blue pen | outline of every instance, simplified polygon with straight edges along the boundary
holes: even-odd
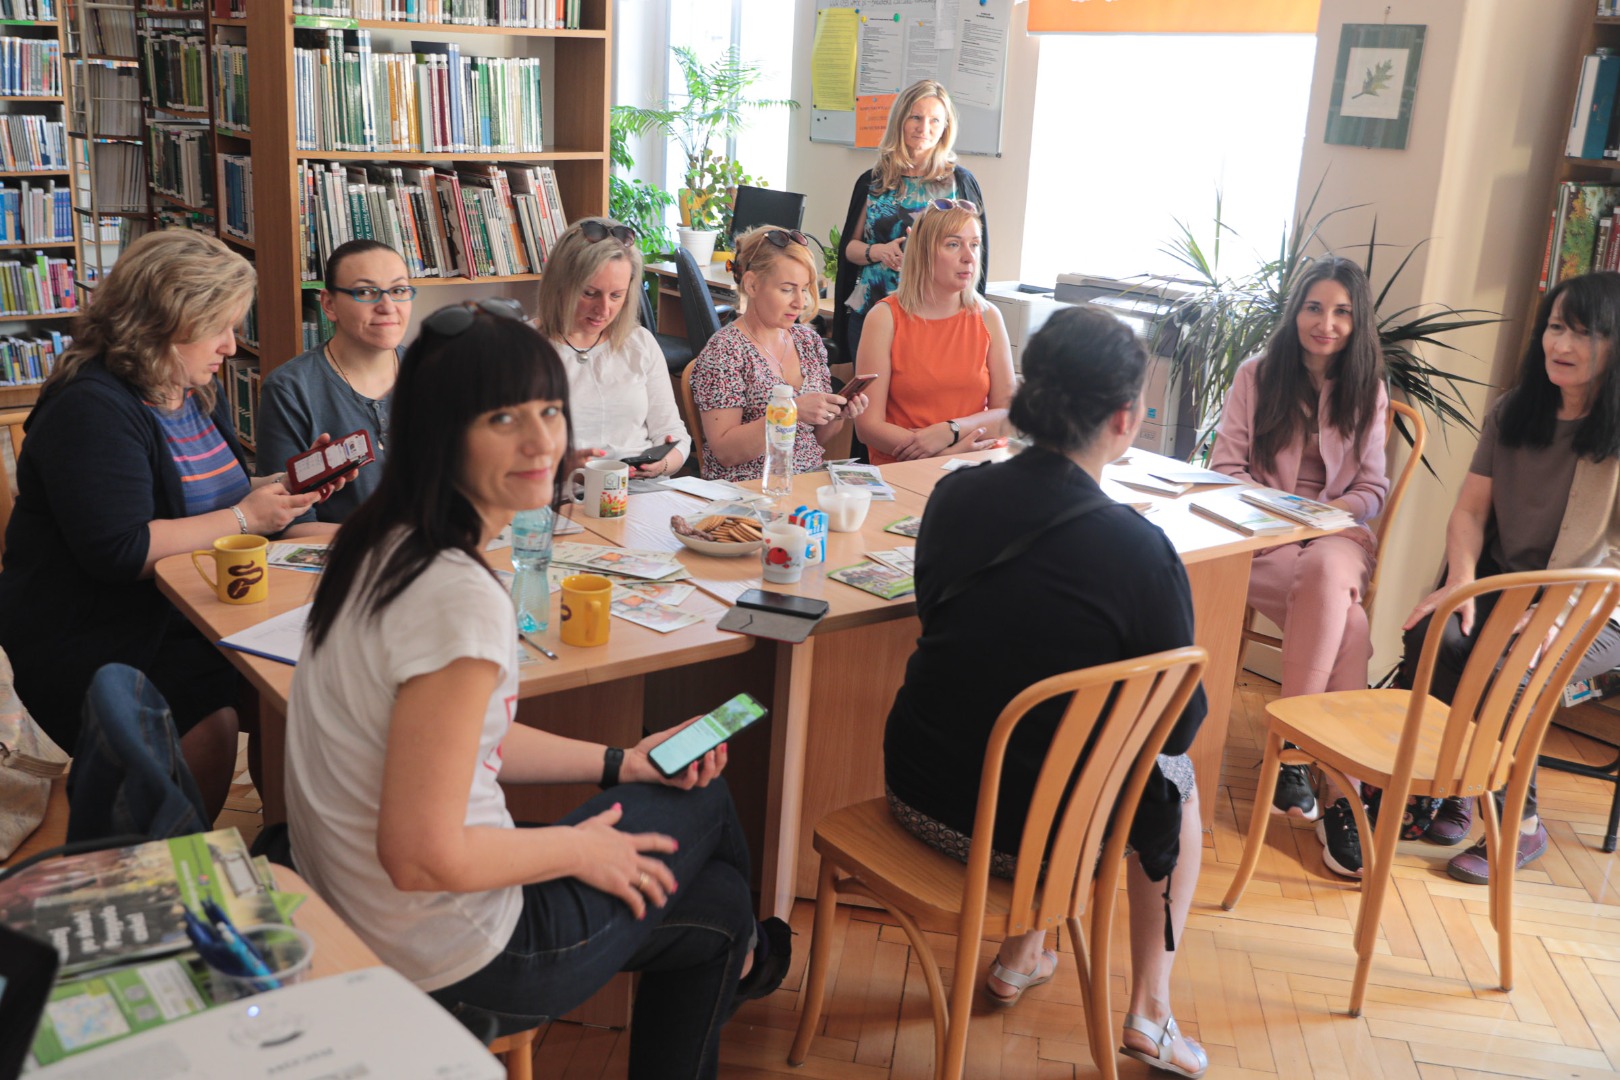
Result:
[[[277,989],[280,985],[258,951],[238,933],[223,910],[210,899],[204,899],[204,909],[213,923],[215,932],[225,948],[237,960],[248,975],[262,982],[266,989]]]
[[[188,908],[183,911],[187,933],[198,953],[210,967],[232,976],[246,977],[248,972],[240,968],[238,959],[225,949],[211,928]]]

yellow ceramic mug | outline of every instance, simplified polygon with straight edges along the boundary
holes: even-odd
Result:
[[[561,608],[561,639],[566,644],[582,647],[606,645],[609,637],[612,584],[606,577],[590,574],[576,574],[563,578]]]
[[[192,559],[199,574],[214,589],[220,601],[232,604],[245,604],[266,601],[268,594],[267,563],[268,540],[261,536],[245,534],[222,537],[215,541],[212,549],[193,550]],[[203,567],[202,557],[212,556],[216,573],[211,577]]]

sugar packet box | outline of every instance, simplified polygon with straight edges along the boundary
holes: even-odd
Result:
[[[798,507],[791,516],[789,521],[804,527],[809,535],[806,553],[806,563],[824,563],[826,559],[826,550],[829,527],[826,513],[819,510],[812,510],[807,505]]]

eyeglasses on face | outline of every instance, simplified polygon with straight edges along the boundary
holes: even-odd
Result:
[[[938,198],[929,201],[926,208],[932,210],[947,211],[954,208],[975,215],[980,213],[979,209],[974,202],[963,199],[956,199]]]
[[[359,304],[377,304],[385,295],[394,303],[403,303],[411,301],[418,291],[413,285],[400,285],[385,289],[374,286],[362,286],[354,288],[347,288],[328,286],[329,291],[348,295]]]
[[[523,307],[518,301],[505,297],[493,297],[443,307],[426,318],[421,325],[423,329],[443,337],[454,337],[464,332],[473,325],[478,311],[482,310],[494,316],[521,322],[527,322]]]
[[[621,224],[609,226],[595,220],[586,220],[579,225],[580,232],[589,243],[596,243],[606,239],[610,236],[618,240],[627,248],[636,244],[639,236],[632,227]]]

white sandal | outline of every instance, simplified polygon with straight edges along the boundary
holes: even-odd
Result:
[[[1057,952],[1044,948],[1033,971],[1026,973],[1018,972],[1002,965],[998,957],[992,960],[988,975],[1015,989],[1015,993],[1009,996],[1003,996],[993,991],[986,984],[984,993],[993,1005],[1005,1008],[1015,1005],[1027,989],[1049,983],[1055,975],[1058,961]],[[1038,976],[1042,959],[1049,956],[1052,961],[1052,970],[1044,976]]]
[[[1188,1047],[1200,1062],[1200,1067],[1195,1071],[1189,1071],[1177,1064],[1173,1057],[1173,1044],[1181,1034],[1173,1016],[1168,1017],[1162,1028],[1135,1014],[1127,1014],[1124,1023],[1125,1029],[1137,1031],[1156,1043],[1155,1053],[1150,1057],[1148,1052],[1121,1045],[1120,1052],[1154,1068],[1193,1080],[1197,1080],[1207,1072],[1209,1065],[1208,1057],[1203,1048],[1189,1040]]]

